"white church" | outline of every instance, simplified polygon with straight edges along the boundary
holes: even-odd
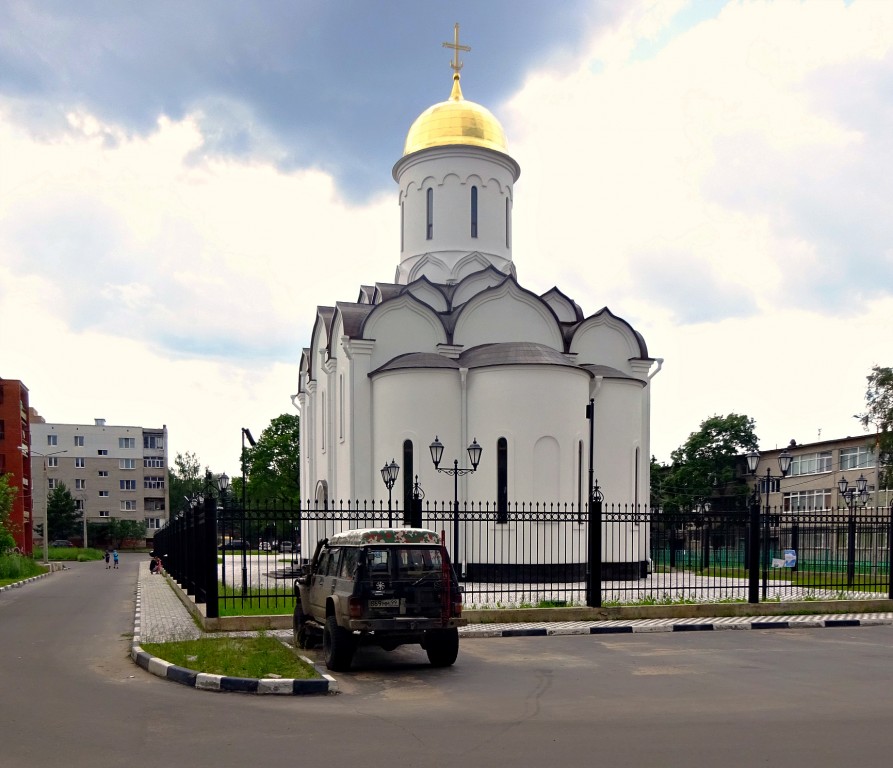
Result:
[[[606,307],[586,317],[576,301],[556,287],[538,295],[520,284],[512,256],[512,208],[521,167],[509,153],[503,127],[488,109],[462,97],[457,33],[450,98],[425,110],[409,128],[402,155],[391,172],[398,186],[400,253],[393,281],[361,284],[356,299],[318,307],[309,347],[303,350],[296,403],[301,413],[301,486],[306,502],[321,507],[349,500],[388,501],[389,494],[380,469],[394,459],[401,472],[392,492],[399,509],[408,507],[416,477],[429,501],[487,504],[501,512],[521,504],[562,504],[584,509],[589,498],[590,400],[594,406],[593,473],[608,504],[647,505],[650,485],[650,384],[662,362],[650,356],[642,335]],[[467,449],[475,440],[482,450],[477,470],[457,478],[436,471],[428,448],[436,436],[444,447],[440,467],[470,467]],[[635,537],[634,549],[621,557],[629,562],[645,562],[647,542]]]

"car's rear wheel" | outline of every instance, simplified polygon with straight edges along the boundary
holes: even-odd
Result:
[[[458,656],[459,644],[458,628],[449,629],[429,630],[426,635],[425,648],[429,661],[434,667],[445,667],[454,664]]]
[[[356,645],[352,634],[338,625],[334,614],[327,617],[323,633],[323,646],[325,662],[328,669],[335,671],[345,671],[350,667]]]

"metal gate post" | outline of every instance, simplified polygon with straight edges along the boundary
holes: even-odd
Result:
[[[204,528],[202,540],[203,562],[203,572],[201,577],[205,582],[206,606],[206,617],[215,619],[219,617],[218,594],[217,549],[217,537],[216,498],[207,491],[204,502]]]
[[[588,565],[586,595],[586,602],[588,607],[601,607],[602,603],[601,585],[602,573],[602,507],[603,497],[596,483],[591,492],[588,537],[588,550],[587,557]]]
[[[748,602],[754,604],[759,603],[760,546],[760,509],[758,500],[751,503],[748,536],[749,561],[748,566]]]

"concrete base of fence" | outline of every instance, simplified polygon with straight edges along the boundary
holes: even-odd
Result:
[[[619,606],[598,608],[578,607],[464,610],[463,615],[472,624],[539,622],[560,622],[676,618],[718,618],[725,617],[893,612],[893,600],[885,599],[862,600],[789,601],[757,603],[708,603],[665,605]],[[205,631],[216,632],[291,629],[292,615],[270,615],[236,616],[207,619],[203,605],[197,605],[174,580],[168,579],[178,596]]]
[[[615,606],[599,608],[575,607],[480,610],[464,610],[463,615],[472,624],[519,622],[547,622],[684,618],[717,618],[724,617],[888,612],[893,610],[893,600],[885,599],[859,600],[793,601],[758,603],[708,603],[667,605]]]

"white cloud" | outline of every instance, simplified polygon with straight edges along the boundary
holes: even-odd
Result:
[[[203,460],[232,473],[238,460],[238,429],[244,425],[259,433],[272,417],[292,409],[288,396],[296,390],[299,349],[308,342],[316,304],[355,299],[360,283],[391,278],[397,255],[396,206],[392,199],[379,199],[361,208],[346,203],[327,174],[310,169],[284,173],[265,163],[204,158],[201,153],[204,138],[195,119],[159,120],[157,130],[145,138],[130,136],[88,114],[71,114],[73,133],[57,141],[32,136],[7,119],[0,119],[0,143],[4,148],[0,201],[0,286],[2,375],[23,379],[31,389],[33,403],[49,420],[81,422],[102,415],[112,423],[169,424],[174,450],[195,450]],[[6,334],[7,328],[22,328],[21,336]]]
[[[501,111],[514,154],[523,167],[515,202],[515,259],[520,279],[544,290],[557,282],[589,313],[607,304],[644,334],[651,354],[667,358],[666,367],[654,381],[653,449],[662,460],[712,413],[745,412],[755,417],[764,444],[829,437],[858,431],[850,415],[862,407],[864,377],[873,363],[890,361],[893,350],[882,329],[893,291],[889,259],[893,231],[881,211],[889,206],[889,111],[883,87],[893,79],[893,4],[730,3],[714,18],[667,36],[680,5],[641,3],[616,27],[597,30],[588,54],[573,72],[539,72]],[[642,57],[642,48],[666,35],[665,44]],[[846,109],[858,92],[861,110]]]

